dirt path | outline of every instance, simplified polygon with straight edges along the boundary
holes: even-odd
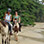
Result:
[[[14,36],[11,36],[11,42],[9,43],[14,44],[44,44],[44,23],[35,23],[37,24],[33,27],[30,26],[26,27],[22,27],[22,32],[19,32],[18,35],[19,40],[17,41],[14,40]],[[1,44],[1,34],[0,36],[0,44]]]

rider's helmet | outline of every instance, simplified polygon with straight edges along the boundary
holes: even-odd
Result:
[[[11,12],[11,10],[12,9],[8,8],[8,12]]]

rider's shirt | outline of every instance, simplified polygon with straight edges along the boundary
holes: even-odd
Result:
[[[7,20],[10,20],[11,14],[8,15],[7,13],[5,18],[7,21],[5,21],[9,23],[10,21]]]
[[[15,20],[16,18],[18,23],[19,20],[19,17],[21,16],[14,16]]]

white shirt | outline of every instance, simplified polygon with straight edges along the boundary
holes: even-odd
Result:
[[[11,14],[8,15],[7,13],[5,19],[8,20],[10,20]]]

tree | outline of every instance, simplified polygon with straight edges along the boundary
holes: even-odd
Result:
[[[0,18],[3,19],[4,13],[8,10],[6,9],[11,8],[12,9],[12,13],[11,11],[12,16],[14,16],[14,11],[15,13],[16,9],[21,17],[22,21],[21,22],[25,24],[33,24],[35,22],[33,21],[39,21],[43,19],[41,19],[44,13],[43,10],[44,12],[43,6],[44,8],[44,6],[34,1],[30,0],[0,0]],[[41,9],[41,8],[42,8],[43,9]],[[41,11],[42,10],[42,13]],[[41,14],[40,15],[40,13],[41,13]],[[38,20],[38,19],[39,19],[40,20]]]

